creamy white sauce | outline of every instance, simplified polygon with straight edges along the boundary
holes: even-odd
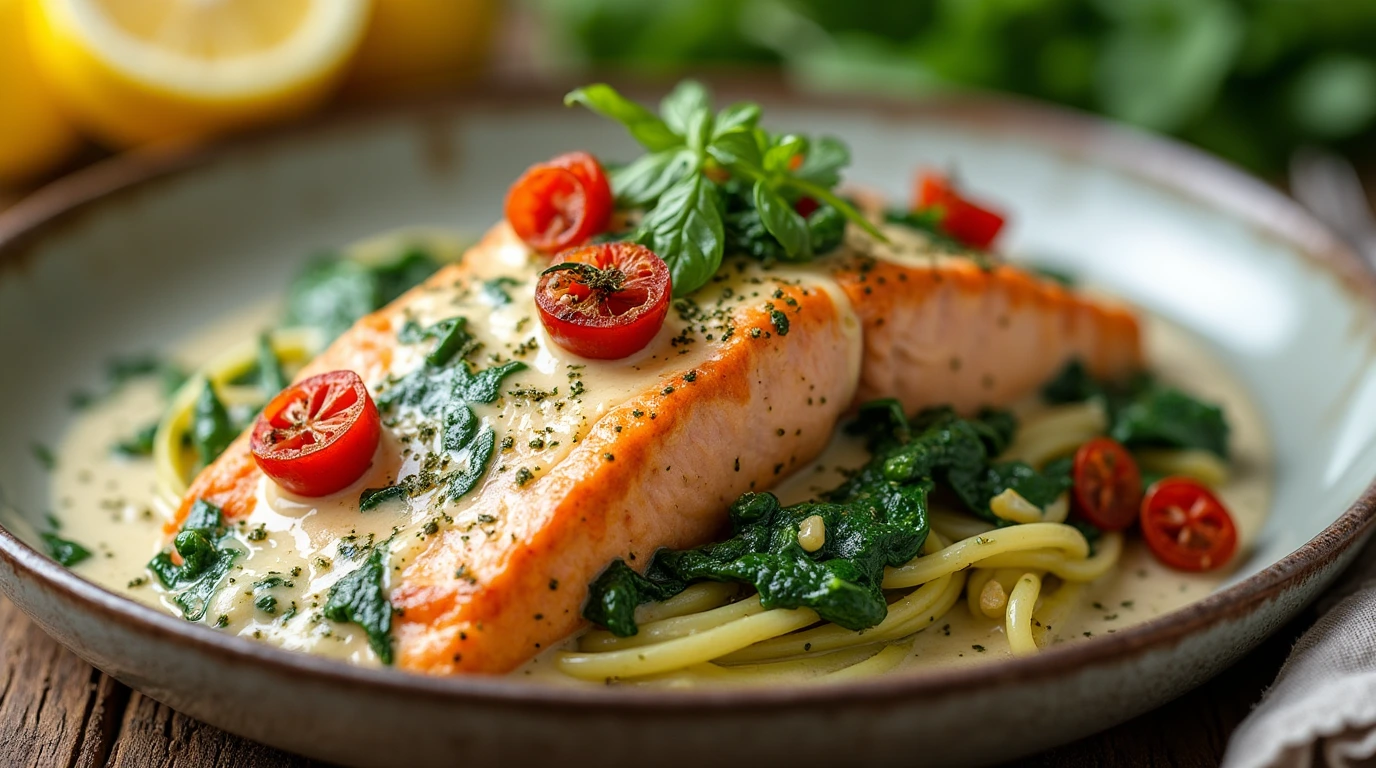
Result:
[[[357,510],[361,490],[387,485],[418,470],[439,438],[423,436],[424,425],[405,413],[387,432],[371,471],[351,487],[324,500],[292,497],[265,479],[258,485],[256,510],[235,529],[245,551],[206,614],[228,632],[367,665],[379,663],[359,628],[326,620],[320,612],[330,587],[363,560],[347,556],[348,544],[388,542],[389,566],[396,572],[412,562],[435,527],[458,527],[478,537],[513,535],[521,520],[475,518],[469,507],[481,487],[454,504],[436,490],[364,514]],[[484,346],[475,359],[522,360],[529,367],[503,381],[502,392],[527,392],[473,408],[483,423],[514,439],[508,449],[499,449],[482,484],[510,483],[522,468],[537,477],[564,458],[600,416],[645,389],[646,382],[701,364],[711,350],[704,339],[724,332],[721,310],[763,303],[780,280],[831,293],[843,308],[849,305],[837,289],[804,269],[772,271],[762,284],[757,270],[729,274],[697,295],[705,311],[690,319],[672,315],[657,338],[629,361],[599,362],[572,358],[552,345],[539,323],[533,303],[534,264],[520,247],[502,250],[483,278],[518,274],[523,283],[501,286],[512,301],[495,305],[477,282],[430,293],[415,304],[412,319],[424,326],[461,314],[475,319],[468,328]],[[97,553],[75,571],[111,589],[180,614],[167,593],[145,570],[146,561],[165,547],[166,512],[153,503],[155,476],[150,460],[112,458],[111,446],[160,416],[165,405],[154,381],[136,381],[80,415],[60,446],[52,489],[64,533]],[[1242,385],[1197,342],[1168,324],[1147,322],[1148,359],[1163,378],[1224,407],[1232,430],[1232,479],[1220,492],[1238,523],[1243,551],[1259,531],[1271,498],[1271,450],[1265,430]],[[1118,568],[1090,586],[1080,607],[1055,634],[1059,643],[1112,632],[1199,600],[1228,577],[1227,570],[1185,575],[1160,566],[1133,536]],[[1001,622],[970,616],[962,600],[934,627],[917,635],[908,664],[915,666],[971,664],[1009,656]],[[839,435],[824,454],[776,488],[786,502],[805,500],[842,482],[842,470],[860,465],[867,458],[856,442]],[[172,351],[172,357],[191,369],[257,330],[270,327],[280,310],[270,303],[213,325]],[[403,241],[423,241],[445,254],[458,250],[457,240],[431,233],[386,236],[359,246],[359,253],[384,254]],[[397,347],[393,371],[413,370],[431,344]],[[563,680],[544,655],[517,673],[541,679]],[[883,258],[932,258],[902,246]],[[268,593],[278,601],[270,614],[255,604]],[[860,345],[855,343],[850,372],[858,378]],[[852,313],[845,313],[850,334],[860,333]],[[261,583],[273,575],[285,583],[267,588]]]

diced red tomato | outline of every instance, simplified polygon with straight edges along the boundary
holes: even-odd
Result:
[[[620,359],[644,348],[658,332],[667,317],[672,289],[670,272],[664,261],[646,247],[631,243],[608,243],[565,251],[556,258],[556,262],[541,275],[536,287],[536,302],[542,323],[553,340],[561,347],[583,357],[598,359]]]
[[[370,467],[381,436],[380,415],[362,380],[353,371],[339,370],[314,376],[289,387],[269,402],[255,424],[251,437],[251,451],[256,462],[265,474],[290,493],[309,497],[325,496],[340,491],[357,481]]]
[[[1005,217],[992,209],[965,197],[942,175],[926,171],[918,176],[913,211],[940,209],[940,226],[951,237],[972,248],[987,249],[995,239],[1005,223]]]

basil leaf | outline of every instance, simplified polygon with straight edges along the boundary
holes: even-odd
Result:
[[[747,102],[730,105],[717,114],[713,134],[714,142],[730,133],[746,131],[755,127],[761,117],[762,111],[758,104]]]
[[[790,260],[806,260],[812,256],[811,237],[807,223],[803,218],[784,197],[761,180],[754,185],[754,201],[764,226],[783,246],[786,258]]]
[[[794,189],[823,203],[830,205],[838,210],[849,220],[859,226],[880,242],[888,243],[888,239],[880,230],[849,203],[826,188],[796,177],[787,177],[787,184]]]
[[[668,188],[688,174],[695,171],[698,159],[694,152],[684,149],[672,149],[644,155],[631,163],[613,171],[610,180],[619,208],[638,208],[647,206],[659,198]]]
[[[652,152],[683,146],[683,140],[665,122],[641,105],[622,96],[609,85],[599,83],[577,89],[566,95],[564,101],[566,106],[579,104],[601,115],[623,124],[635,140]]]
[[[793,174],[797,177],[827,188],[833,188],[840,182],[840,170],[849,165],[851,159],[848,147],[838,139],[828,136],[824,136],[811,144],[804,158],[802,166]]]
[[[708,148],[709,154],[720,163],[751,176],[758,176],[762,174],[763,157],[764,151],[762,147],[763,132],[758,129],[734,131],[717,136]]]
[[[677,183],[664,193],[656,207],[647,214],[636,237],[637,241],[654,251],[669,265],[674,296],[690,294],[708,282],[722,263],[724,236],[721,203],[715,185],[700,174],[692,174]]]
[[[691,116],[685,131],[685,139],[689,147],[697,157],[704,157],[711,140],[713,127],[716,119],[710,110],[704,110]]]
[[[773,173],[786,173],[791,171],[791,165],[795,157],[805,154],[807,150],[807,142],[805,138],[797,135],[786,135],[776,139],[771,147],[765,152],[763,160],[763,167],[766,172]]]
[[[671,92],[662,99],[660,106],[660,113],[664,122],[673,132],[686,137],[690,135],[690,126],[701,119],[702,114],[711,115],[711,102],[709,93],[701,83],[691,80],[683,80]]]

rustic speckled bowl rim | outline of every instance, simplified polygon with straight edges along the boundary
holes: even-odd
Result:
[[[0,554],[21,578],[40,580],[91,612],[135,630],[162,635],[232,662],[261,665],[286,677],[438,700],[460,700],[514,709],[579,706],[605,714],[632,717],[712,707],[720,711],[858,705],[872,706],[910,697],[936,698],[1060,678],[1088,667],[1116,663],[1173,645],[1213,624],[1240,617],[1313,577],[1376,526],[1376,479],[1341,517],[1299,548],[1264,570],[1182,609],[1110,635],[1053,647],[1036,656],[965,668],[890,675],[869,680],[826,686],[657,691],[628,688],[546,687],[486,676],[435,678],[388,669],[360,668],[211,631],[114,593],[77,576],[0,527]],[[777,103],[867,111],[882,119],[917,121],[930,116],[945,125],[964,124],[986,132],[1009,132],[1059,153],[1109,167],[1238,218],[1258,232],[1288,244],[1334,276],[1376,313],[1376,276],[1354,252],[1286,195],[1223,161],[1194,149],[1084,115],[1008,97],[954,96],[914,103],[853,96],[797,96],[776,85],[720,83],[717,91]],[[188,173],[253,148],[293,143],[316,133],[352,130],[390,119],[463,119],[455,111],[466,104],[498,109],[557,103],[562,91],[542,86],[479,90],[435,103],[405,105],[370,114],[336,115],[219,144],[125,155],[99,164],[49,185],[0,215],[0,272],[20,268],[36,243],[110,199],[153,191],[158,181]]]

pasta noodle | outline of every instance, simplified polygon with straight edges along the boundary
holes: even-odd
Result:
[[[1138,451],[1137,457],[1140,468],[1165,475],[1181,475],[1193,478],[1212,487],[1218,487],[1227,483],[1229,478],[1228,465],[1212,452],[1196,449],[1181,450],[1159,449]]]
[[[1082,584],[1105,573],[1115,565],[1123,547],[1121,534],[1105,534],[1094,553],[1079,530],[1062,523],[1038,521],[987,530],[949,543],[942,533],[933,529],[920,556],[900,567],[888,569],[883,586],[890,590],[910,590],[891,601],[885,619],[875,627],[857,632],[823,621],[810,609],[765,609],[757,595],[732,603],[729,585],[697,585],[669,601],[641,610],[639,633],[623,639],[603,630],[588,631],[578,642],[578,652],[562,652],[556,659],[561,671],[584,680],[642,680],[651,684],[688,685],[706,679],[748,682],[784,674],[827,680],[845,679],[891,668],[908,655],[911,643],[901,642],[935,623],[965,597],[972,614],[1002,621],[1014,656],[1030,655],[1047,643],[1053,626],[1066,620]],[[1047,577],[1060,580],[1058,589],[1043,590]],[[874,653],[845,655],[859,648],[883,648]]]
[[[1023,424],[1013,442],[999,459],[1024,461],[1034,467],[1039,467],[1051,460],[1071,453],[1080,445],[1101,434],[1107,429],[1107,417],[1103,405],[1095,398],[1082,403],[1053,407]]]
[[[1032,618],[1042,585],[1041,576],[1035,573],[1025,573],[1019,578],[1008,599],[1006,613],[1006,632],[1010,648],[1014,656],[1026,656],[1035,654],[1038,648],[1032,632]]]

